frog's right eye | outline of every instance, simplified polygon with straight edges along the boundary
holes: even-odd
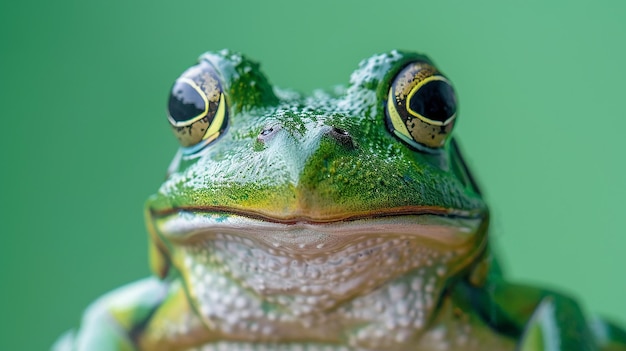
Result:
[[[179,142],[183,147],[183,152],[187,154],[195,153],[218,138],[226,128],[228,120],[228,111],[222,85],[216,72],[208,62],[203,61],[186,71],[177,79],[172,88],[169,99],[168,108],[168,119]]]

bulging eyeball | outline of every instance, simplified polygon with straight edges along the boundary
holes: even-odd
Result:
[[[228,120],[228,113],[223,88],[217,73],[211,65],[205,61],[201,62],[185,71],[175,82],[171,91],[168,104],[168,119],[173,129],[175,135],[186,152],[191,153],[199,150],[216,139],[225,130]]]
[[[433,66],[426,62],[412,62],[400,71],[393,80],[389,91],[386,111],[387,125],[392,133],[406,143],[421,151],[432,152],[443,146],[455,123],[457,108],[457,99],[451,83]]]

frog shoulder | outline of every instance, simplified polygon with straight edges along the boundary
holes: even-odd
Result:
[[[518,347],[520,351],[529,351],[531,350],[544,351],[555,350],[588,351],[597,350],[597,345],[594,337],[578,304],[571,299],[560,295],[554,295],[550,294],[542,298],[524,327],[524,331],[520,339]]]
[[[79,329],[65,334],[55,343],[53,350],[57,351],[74,350],[90,350],[94,345],[98,345],[98,349],[105,350],[133,350],[131,334],[134,329],[144,323],[150,316],[167,294],[168,283],[154,278],[147,278],[119,288],[101,297],[88,307],[83,316]]]
[[[491,325],[497,328],[504,328],[513,334],[519,333],[518,351],[562,350],[574,351],[583,350],[626,350],[626,332],[611,323],[595,318],[588,319],[583,310],[576,300],[571,297],[559,292],[527,285],[514,284],[503,281],[490,284],[488,296],[489,303],[482,304],[489,307],[490,313],[483,314],[489,321]]]
[[[592,317],[589,323],[590,328],[599,346],[601,346],[602,350],[626,351],[626,330],[608,320],[602,319],[598,317]]]

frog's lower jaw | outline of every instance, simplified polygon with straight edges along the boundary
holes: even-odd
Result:
[[[245,217],[211,213],[178,212],[161,218],[155,222],[157,230],[170,243],[172,263],[182,275],[192,305],[208,327],[214,332],[216,342],[313,342],[317,344],[343,344],[354,348],[371,349],[403,350],[420,336],[431,319],[442,290],[448,280],[472,262],[481,252],[485,241],[484,224],[481,218],[454,218],[428,214],[392,216],[317,224],[296,221],[290,224],[274,223]]]

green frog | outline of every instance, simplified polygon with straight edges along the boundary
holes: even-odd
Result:
[[[226,350],[337,351],[360,350],[626,350],[626,331],[601,319],[588,319],[573,298],[545,289],[506,282],[488,243],[489,210],[451,132],[458,118],[458,102],[452,83],[426,55],[395,51],[366,58],[351,76],[349,85],[305,96],[271,86],[255,62],[237,53],[225,51],[205,53],[175,81],[169,97],[167,118],[181,146],[169,168],[166,181],[147,202],[145,213],[149,236],[150,262],[154,276],[118,289],[99,299],[86,311],[79,330],[66,333],[55,345],[55,350],[146,350],[217,351]]]

